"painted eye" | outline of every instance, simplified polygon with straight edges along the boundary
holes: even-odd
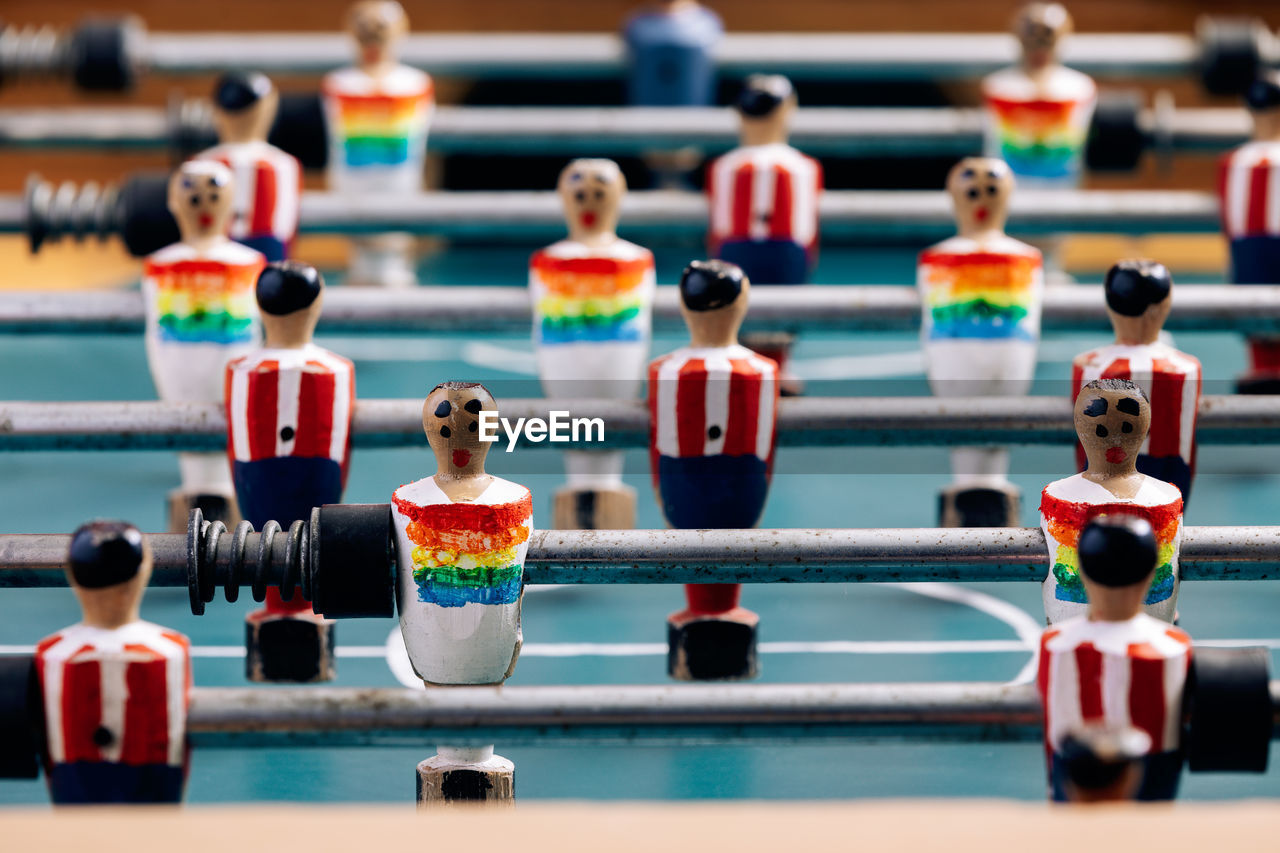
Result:
[[[585,191],[579,189],[574,195],[575,200],[580,203],[584,203],[586,201],[587,195]]]
[[[1119,412],[1135,416],[1140,415],[1141,407],[1139,401],[1134,398],[1124,398],[1117,403],[1116,407]]]
[[[975,177],[976,172],[971,168],[967,168],[961,172],[961,177],[963,178],[970,179]]]
[[[468,427],[469,432],[476,433],[478,426],[477,422],[471,422]]]
[[[998,180],[999,176],[996,171],[988,171],[987,176],[991,179]]]
[[[197,207],[200,202],[200,195],[194,194],[190,196],[189,202],[192,207]]]
[[[216,202],[220,196],[216,192],[209,194],[209,200],[212,202]]]
[[[467,412],[474,415],[480,413],[482,405],[480,400],[476,399],[472,399],[465,404],[463,408]]]
[[[440,435],[446,439],[451,437],[451,431],[448,426],[442,426],[440,430]]]
[[[435,409],[434,413],[436,417],[444,418],[449,416],[452,410],[452,406],[448,400],[442,400]]]
[[[1134,428],[1132,423],[1128,422],[1123,422],[1121,429],[1122,433],[1132,433]]]
[[[969,199],[974,200],[978,199],[980,195],[980,191],[976,188],[970,188],[966,194]]]
[[[987,191],[988,195],[993,196],[997,194],[998,190],[997,186],[993,185],[987,187]]]
[[[1098,424],[1095,430],[1097,437],[1103,438],[1107,437],[1109,433],[1105,425]]]
[[[598,189],[594,192],[594,196],[596,201],[602,201],[604,198],[604,192]]]

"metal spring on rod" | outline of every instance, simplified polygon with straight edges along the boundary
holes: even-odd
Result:
[[[6,25],[0,28],[0,79],[7,82],[19,77],[53,76],[67,72],[70,66],[68,51],[70,41],[68,37],[50,25],[28,25],[24,26]]]
[[[26,203],[27,232],[31,249],[35,253],[45,242],[56,242],[67,235],[79,242],[92,235],[102,240],[116,233],[119,227],[119,188],[116,184],[100,185],[95,182],[87,182],[81,185],[68,181],[55,185],[34,175],[27,180]]]
[[[276,585],[283,600],[290,601],[299,587],[307,600],[311,600],[312,590],[308,561],[309,524],[301,519],[292,523],[281,547],[277,545],[283,531],[276,521],[268,521],[253,544],[254,528],[249,521],[241,521],[231,533],[221,521],[205,521],[200,510],[194,509],[191,514],[188,531],[188,583],[192,612],[197,615],[203,614],[205,604],[214,599],[219,581],[217,567],[220,561],[226,561],[227,569],[222,584],[227,602],[236,602],[242,582],[248,580],[255,601],[264,601],[268,587]]]

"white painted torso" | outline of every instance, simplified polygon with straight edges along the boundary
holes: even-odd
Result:
[[[621,287],[609,292],[567,298],[554,292],[532,261],[529,274],[529,290],[533,308],[534,347],[542,384],[547,397],[573,399],[589,398],[634,399],[639,395],[650,351],[655,278],[651,251],[620,238],[607,247],[590,247],[567,238],[545,248],[537,255],[562,260],[605,258],[645,268],[634,287],[626,287],[627,279],[620,276]],[[634,319],[621,323],[597,340],[562,340],[544,339],[541,326],[548,317],[573,321],[581,318],[613,313],[629,306],[639,309]]]
[[[1118,504],[1139,507],[1160,508],[1182,500],[1178,488],[1156,478],[1144,475],[1139,491],[1131,498],[1119,498],[1104,487],[1088,479],[1082,473],[1049,483],[1044,490],[1048,496],[1073,503],[1096,505]],[[1042,498],[1041,524],[1046,540],[1050,568],[1042,587],[1042,597],[1048,622],[1052,624],[1085,613],[1088,606],[1083,602],[1063,600],[1058,597],[1058,582],[1054,574],[1054,564],[1060,560],[1072,565],[1072,571],[1078,570],[1078,561],[1071,546],[1055,537],[1051,521],[1043,510],[1044,502]],[[1161,544],[1172,549],[1168,555],[1172,571],[1172,592],[1163,600],[1144,605],[1144,611],[1154,618],[1169,622],[1176,618],[1179,583],[1178,567],[1182,525],[1180,516],[1170,542]]]
[[[521,642],[519,595],[511,603],[487,604],[469,601],[460,606],[445,606],[421,599],[420,587],[414,576],[413,554],[415,547],[408,530],[411,519],[393,505],[393,518],[397,535],[398,571],[397,593],[401,628],[411,663],[419,676],[433,684],[490,684],[503,682],[514,666]],[[452,503],[431,476],[396,489],[395,498],[423,507]],[[527,498],[530,492],[523,486],[495,477],[476,500],[458,504],[475,506],[506,504]],[[531,515],[523,522],[526,538],[514,548],[514,560],[523,566],[533,525]]]

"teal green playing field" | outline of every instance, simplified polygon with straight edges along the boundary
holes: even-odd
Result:
[[[833,741],[762,744],[496,746],[516,766],[518,798],[639,799],[984,796],[1042,798],[1042,749],[1036,744]],[[762,682],[1006,681],[1025,677],[1042,621],[1039,586],[1031,584],[749,585],[742,603],[761,614]],[[669,586],[530,588],[524,602],[525,648],[509,685],[665,683],[665,615],[681,607],[682,590]],[[762,527],[915,527],[936,523],[936,491],[950,479],[947,450],[940,448],[783,448]],[[0,533],[67,532],[90,517],[124,517],[148,531],[162,529],[165,493],[178,482],[176,457],[163,451],[6,453],[0,460]],[[194,753],[188,796],[190,802],[312,801],[413,802],[415,764],[435,751],[426,741],[419,747],[207,749]],[[527,335],[320,336],[318,342],[355,360],[360,397],[422,398],[438,381],[483,380],[499,397],[539,396]],[[153,400],[140,336],[12,336],[0,340],[0,400]],[[886,334],[801,336],[793,367],[817,396],[927,394],[915,336]],[[1203,447],[1186,523],[1197,525],[1264,525],[1280,517],[1280,451],[1275,447]],[[1195,582],[1182,587],[1181,624],[1198,641],[1249,641],[1280,648],[1275,610],[1280,588],[1269,582]],[[254,604],[214,602],[202,618],[190,615],[185,590],[159,589],[149,592],[143,617],[184,632],[193,640],[197,686],[243,685],[243,616]],[[355,620],[338,624],[338,686],[395,686],[395,620]],[[0,647],[20,651],[79,617],[73,597],[66,589],[0,591]],[[432,284],[522,284],[526,250],[456,247],[424,259],[422,278]],[[426,448],[355,451],[346,500],[385,503],[395,487],[435,470]],[[910,284],[914,277],[913,249],[824,249],[817,282]],[[549,523],[551,494],[563,475],[558,452],[540,449],[489,455],[491,472],[528,484],[535,494],[535,525]],[[1015,447],[1011,478],[1023,489],[1023,524],[1034,526],[1039,488],[1074,471],[1070,447]],[[1224,333],[1179,334],[1175,343],[1205,364],[1205,393],[1225,393],[1245,363],[1241,338]],[[1046,336],[1033,394],[1066,394],[1071,356],[1110,337],[1101,318],[1096,332]],[[1185,798],[1280,797],[1280,770],[1261,776],[1186,775]],[[627,454],[627,479],[640,493],[639,527],[663,527],[650,483],[645,452]],[[671,284],[697,248],[658,246],[658,280]],[[0,804],[47,802],[42,782],[0,782]],[[682,345],[681,337],[661,334],[654,341],[655,355]]]

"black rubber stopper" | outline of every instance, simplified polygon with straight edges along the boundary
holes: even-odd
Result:
[[[1142,94],[1136,91],[1101,92],[1094,113],[1085,151],[1086,164],[1090,169],[1100,171],[1131,171],[1137,167],[1149,142],[1139,123],[1143,105]]]
[[[0,778],[37,778],[39,771],[39,756],[44,750],[43,709],[33,655],[2,655],[0,659]]]
[[[310,540],[311,600],[315,611],[328,618],[389,617],[395,614],[396,553],[390,504],[332,504],[313,509]]]
[[[1209,92],[1215,94],[1242,94],[1262,68],[1260,41],[1265,28],[1257,19],[1234,17],[1206,17],[1197,21],[1197,39],[1200,50],[1199,69],[1203,86]]]
[[[328,151],[327,125],[320,94],[281,94],[277,115],[267,141],[297,158],[305,169],[322,169],[327,165]]]
[[[1211,771],[1266,772],[1273,722],[1273,713],[1269,677],[1269,651],[1261,647],[1237,648],[1206,648],[1193,648],[1185,702],[1189,720],[1185,741],[1189,770],[1198,772]]]
[[[73,80],[82,90],[120,92],[132,89],[136,82],[135,65],[128,53],[132,42],[138,38],[130,33],[137,27],[126,18],[87,19],[73,33],[69,46],[69,58]]]
[[[180,240],[180,234],[176,221],[168,209],[167,203],[169,175],[165,173],[140,173],[129,178],[120,189],[117,212],[120,237],[128,250],[134,257],[142,257]]]

